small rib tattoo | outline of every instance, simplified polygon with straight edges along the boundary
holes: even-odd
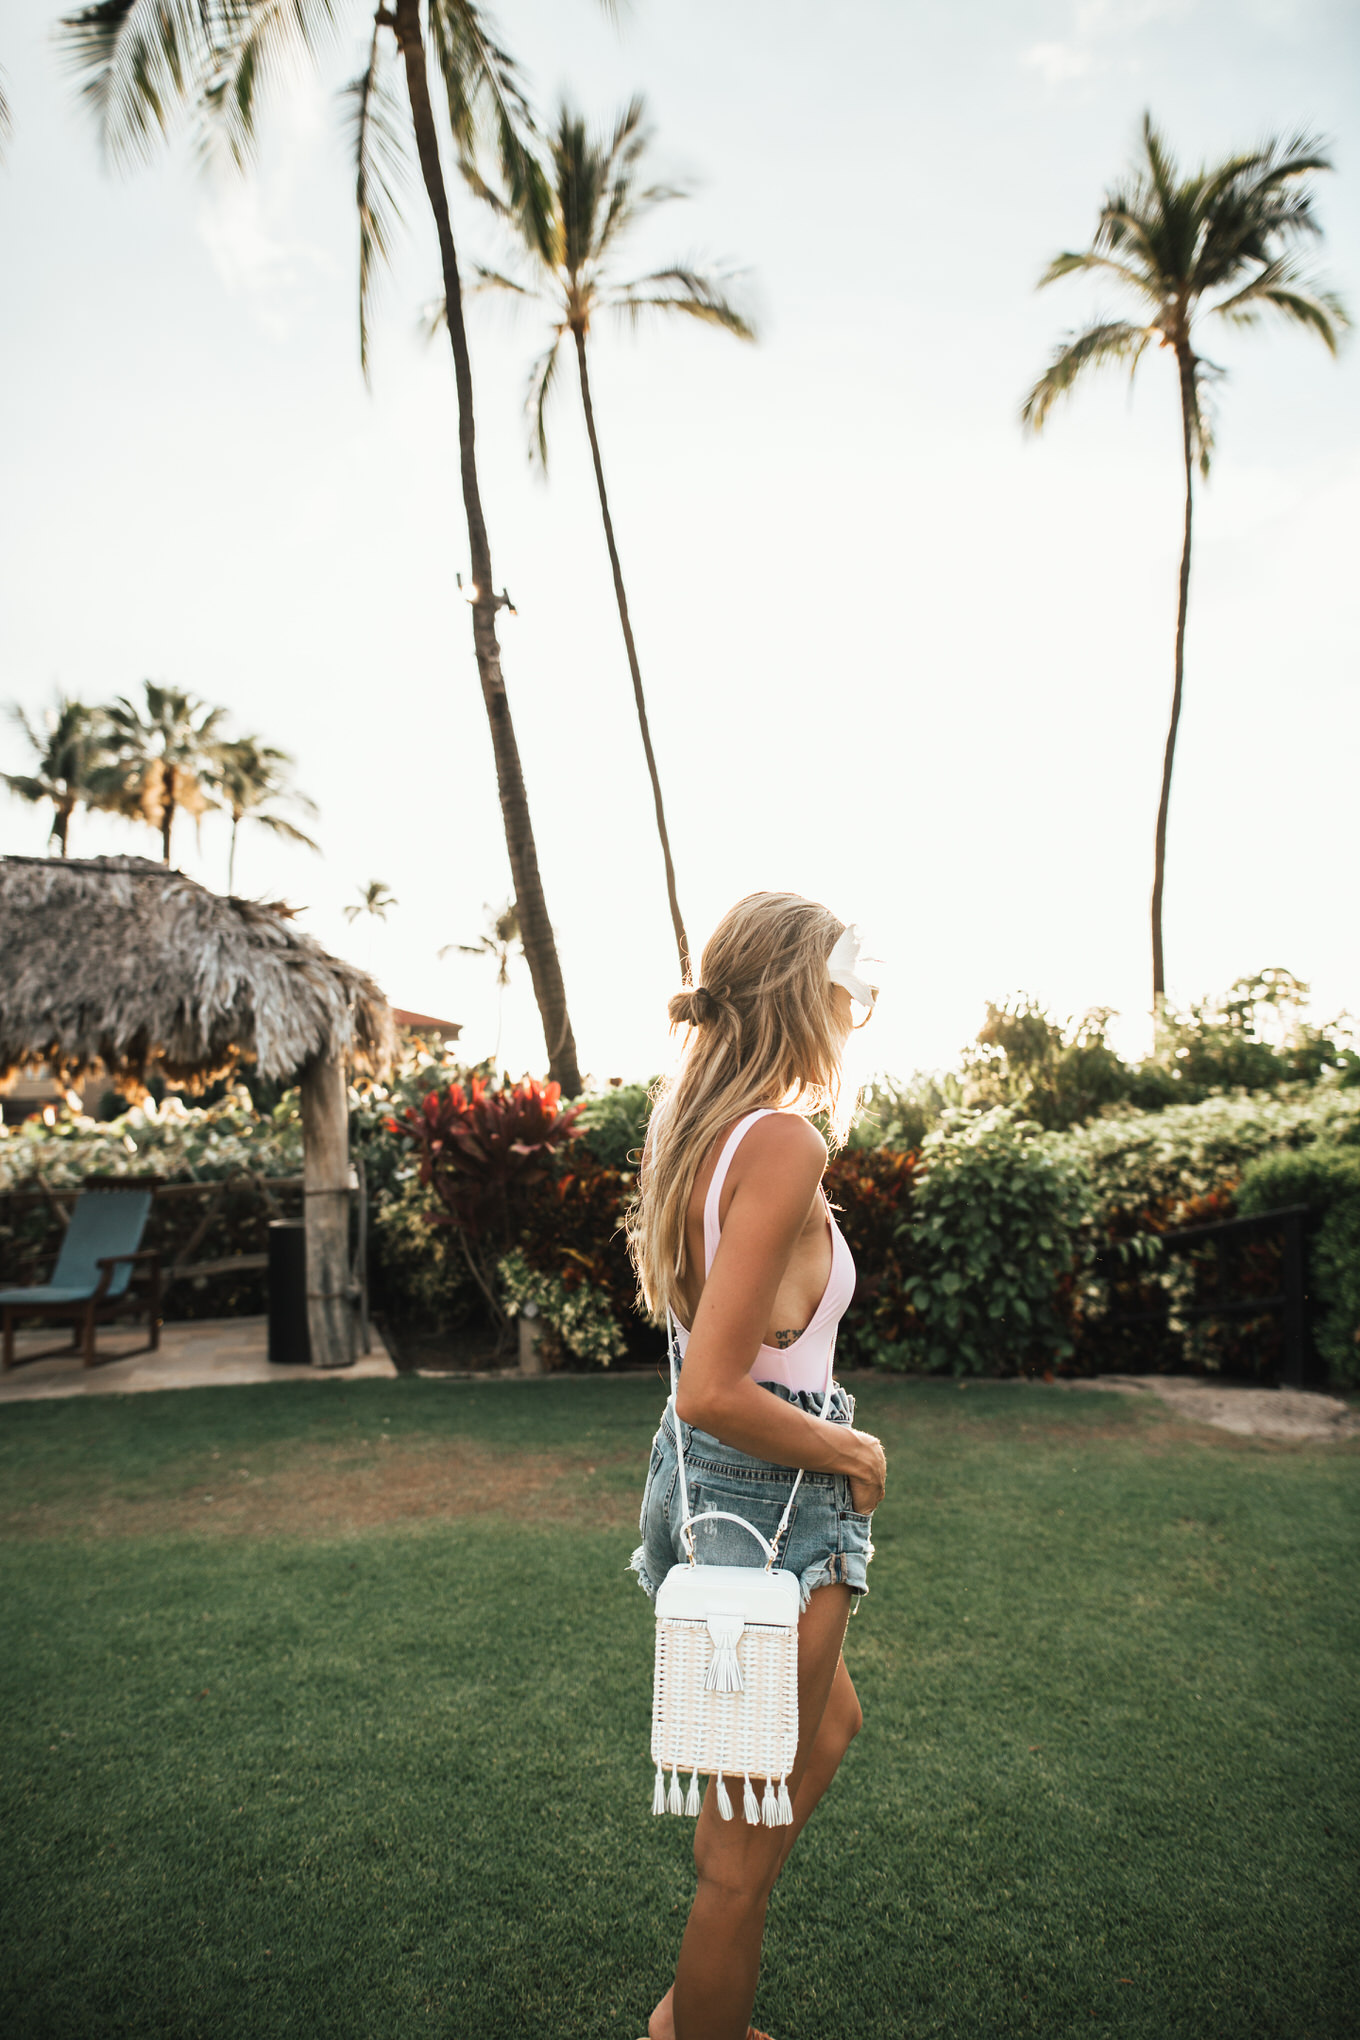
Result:
[[[778,1349],[786,1349],[794,1343],[802,1334],[806,1327],[795,1330],[780,1330],[775,1333],[771,1344]]]

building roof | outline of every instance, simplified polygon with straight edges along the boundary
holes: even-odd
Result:
[[[391,1059],[393,1016],[377,983],[294,926],[288,906],[216,895],[180,872],[135,856],[76,859],[0,857],[0,951],[7,963],[0,981],[0,1075],[42,1061],[65,1081],[98,1066],[122,1083],[142,1084],[153,1070],[180,1087],[201,1088],[249,1060],[268,1078],[291,1081],[318,1054],[342,1054],[352,1070],[374,1074]]]

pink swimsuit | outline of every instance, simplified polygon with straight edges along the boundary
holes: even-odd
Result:
[[[825,1391],[838,1324],[853,1296],[856,1278],[853,1258],[822,1193],[818,1192],[826,1208],[832,1243],[832,1261],[826,1287],[809,1324],[787,1349],[761,1344],[750,1374],[755,1381],[776,1383],[792,1391]],[[705,1276],[707,1280],[720,1238],[719,1199],[733,1155],[748,1129],[761,1117],[770,1116],[768,1108],[750,1113],[738,1122],[723,1147],[706,1196],[704,1210]],[[677,1321],[676,1328],[679,1355],[683,1358],[689,1340],[685,1329]]]

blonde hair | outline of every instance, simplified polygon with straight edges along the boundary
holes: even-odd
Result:
[[[773,1107],[826,1116],[834,1143],[844,1138],[854,1101],[841,1095],[843,1034],[826,962],[845,925],[828,908],[793,893],[761,892],[743,898],[724,915],[703,949],[699,983],[669,1000],[671,1026],[688,1028],[676,1070],[655,1091],[645,1169],[627,1224],[628,1247],[637,1273],[641,1301],[655,1320],[680,1304],[687,1206],[699,1169],[721,1130],[756,1108]]]

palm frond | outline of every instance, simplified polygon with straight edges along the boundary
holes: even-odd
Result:
[[[0,774],[9,790],[17,796],[31,803],[36,803],[51,797],[52,789],[44,779],[29,775],[4,773]]]
[[[1214,314],[1242,327],[1255,325],[1264,311],[1271,310],[1315,332],[1332,355],[1337,353],[1342,333],[1349,329],[1352,323],[1346,306],[1337,293],[1320,288],[1286,258],[1279,258],[1227,299],[1211,307]]]
[[[546,177],[532,147],[536,128],[523,79],[516,61],[495,40],[485,16],[472,0],[426,0],[429,37],[444,86],[450,125],[464,175],[482,199],[545,227],[550,209]],[[483,177],[478,161],[483,135],[488,128],[493,136],[505,193],[503,199]]]
[[[470,268],[470,281],[467,288],[469,294],[478,294],[483,292],[500,291],[527,298],[533,298],[539,294],[528,286],[495,269],[481,263],[473,263]]]
[[[1162,302],[1158,278],[1146,268],[1138,269],[1131,264],[1097,252],[1094,248],[1083,252],[1064,252],[1055,258],[1039,278],[1036,287],[1041,289],[1069,275],[1094,271],[1111,274],[1154,303]]]
[[[1081,376],[1089,370],[1113,361],[1127,364],[1131,376],[1154,335],[1154,329],[1120,321],[1102,323],[1060,343],[1047,368],[1028,394],[1021,411],[1022,422],[1037,432],[1041,431],[1056,400],[1069,394]]]
[[[95,114],[101,148],[112,163],[128,164],[148,157],[156,143],[168,133],[176,114],[190,98],[196,83],[209,73],[215,55],[221,10],[214,0],[99,0],[59,20],[56,34],[80,81],[80,89]]]
[[[555,382],[562,342],[566,334],[565,325],[555,329],[551,345],[531,368],[525,399],[525,411],[530,427],[530,461],[546,476],[548,463],[546,420],[547,407]]]
[[[253,146],[256,102],[263,81],[284,69],[299,51],[311,51],[334,26],[335,0],[97,0],[58,21],[58,38],[94,113],[102,149],[111,162],[126,166],[147,159],[186,108],[200,116],[202,154],[223,140],[236,164],[245,163]]]
[[[254,810],[249,818],[257,824],[320,855],[320,846],[308,835],[281,816],[266,811]]]
[[[12,122],[8,98],[2,84],[0,84],[0,164],[3,164],[5,154],[12,132]]]
[[[678,313],[721,328],[746,341],[755,341],[758,332],[752,317],[738,309],[725,294],[725,285],[733,279],[706,275],[686,265],[676,264],[615,288],[606,299],[610,307],[636,325],[645,312]]]
[[[348,104],[348,121],[354,149],[359,236],[358,304],[361,370],[368,381],[369,316],[379,268],[390,263],[396,233],[402,222],[398,193],[409,172],[404,143],[405,127],[400,102],[387,74],[379,27],[375,21],[365,68],[340,94]]]
[[[261,92],[270,82],[286,79],[301,58],[314,57],[323,43],[334,35],[336,0],[217,0],[215,11],[220,24],[212,67],[201,88],[200,153],[207,159],[224,143],[235,166],[244,167],[253,156],[256,140],[255,118]]]

